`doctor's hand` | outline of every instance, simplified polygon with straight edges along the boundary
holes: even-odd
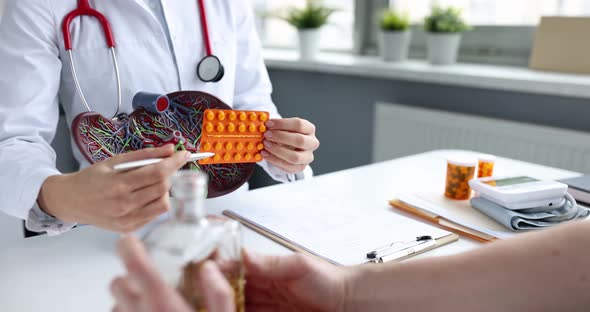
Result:
[[[314,151],[319,148],[320,143],[315,134],[316,130],[315,126],[310,122],[306,120],[298,118],[289,118],[287,119],[272,119],[266,122],[267,130],[265,134],[265,139],[264,143],[265,149],[261,153],[265,160],[277,167],[289,173],[301,173],[314,159]]]
[[[47,213],[65,222],[94,225],[105,229],[120,232],[129,232],[138,229],[170,209],[168,194],[170,186],[170,176],[188,162],[189,153],[184,151],[176,153],[172,144],[158,148],[151,148],[118,155],[89,167],[79,172],[49,177],[42,186],[38,199],[39,206]],[[156,164],[128,171],[116,171],[112,168],[117,164],[149,158],[164,158],[164,160]]]

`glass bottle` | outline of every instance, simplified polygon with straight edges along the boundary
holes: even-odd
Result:
[[[206,174],[197,171],[185,170],[179,172],[172,177],[171,198],[174,209],[173,216],[171,220],[153,229],[146,237],[144,241],[152,258],[166,282],[176,287],[188,303],[197,311],[204,311],[204,304],[199,290],[200,286],[196,277],[201,266],[205,261],[210,260],[216,263],[231,285],[234,291],[234,299],[236,303],[236,311],[245,311],[244,287],[245,283],[241,249],[240,224],[236,221],[217,216],[206,216],[205,201],[208,187]]]

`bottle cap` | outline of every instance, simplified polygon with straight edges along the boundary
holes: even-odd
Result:
[[[452,155],[447,158],[447,162],[450,164],[463,167],[476,167],[478,163],[477,158],[466,155]]]
[[[477,156],[478,160],[485,162],[495,162],[496,158],[496,156],[489,154],[480,154]]]

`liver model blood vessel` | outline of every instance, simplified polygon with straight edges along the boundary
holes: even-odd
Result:
[[[210,151],[216,153],[217,158],[203,163],[190,162],[182,169],[201,170],[209,175],[209,198],[225,195],[239,188],[250,178],[254,170],[255,162],[262,160],[258,151],[262,148],[262,135],[265,130],[264,123],[269,117],[266,112],[232,111],[229,106],[210,94],[193,91],[180,91],[166,96],[146,93],[138,93],[133,100],[134,111],[130,115],[121,117],[114,121],[94,112],[84,113],[77,116],[72,123],[72,133],[76,144],[86,159],[92,164],[109,158],[118,154],[150,147],[158,147],[167,144],[174,144],[177,150],[187,150],[194,153]],[[216,127],[210,133],[209,140],[201,145],[202,133],[212,126]],[[240,131],[242,123],[246,127],[245,131]],[[242,113],[246,114],[246,120],[242,120]],[[221,113],[223,120],[219,118]],[[219,131],[223,125],[223,131]],[[254,124],[256,129],[251,128]]]

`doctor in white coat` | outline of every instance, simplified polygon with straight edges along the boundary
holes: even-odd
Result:
[[[73,153],[82,166],[81,172],[62,174],[55,167],[56,155],[50,144],[56,132],[60,102],[70,124],[76,115],[87,110],[76,90],[61,29],[63,18],[77,7],[77,0],[7,0],[0,26],[0,185],[1,211],[26,221],[28,230],[53,234],[63,233],[79,223],[93,225],[114,231],[127,232],[137,229],[169,210],[168,197],[169,176],[186,162],[185,153],[174,153],[172,147],[144,150],[117,156],[90,167],[75,146]],[[122,86],[122,112],[131,113],[132,96],[139,91],[166,93],[181,90],[197,90],[213,94],[236,109],[270,111],[272,119],[268,123],[262,166],[274,179],[284,182],[312,175],[309,166],[319,145],[313,123],[297,118],[282,119],[271,99],[272,87],[263,61],[250,4],[244,0],[204,0],[211,47],[225,68],[225,75],[219,83],[206,83],[197,78],[196,67],[206,54],[198,0],[90,0],[92,7],[106,16],[113,30]],[[117,107],[117,90],[113,64],[98,20],[85,16],[74,19],[70,28],[79,81],[92,110],[111,117]],[[117,163],[153,157],[165,157],[162,163],[122,173],[113,172],[112,166]]]

